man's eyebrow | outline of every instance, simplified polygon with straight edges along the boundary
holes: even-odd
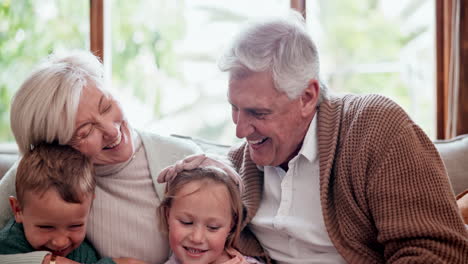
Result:
[[[259,112],[266,113],[270,113],[274,112],[272,110],[268,108],[254,107],[248,107],[246,108],[241,108],[244,110],[250,112]],[[230,102],[229,103],[232,107],[239,108],[239,107]]]

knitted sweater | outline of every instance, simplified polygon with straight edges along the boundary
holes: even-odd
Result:
[[[422,131],[399,106],[387,98],[375,95],[359,96],[349,95],[342,97],[332,97],[321,104],[317,111],[318,125],[318,144],[320,171],[320,197],[324,220],[327,231],[334,245],[348,263],[468,263],[468,236],[459,213],[444,165],[432,143]],[[251,160],[248,147],[246,143],[232,149],[229,155],[244,180],[245,188],[243,199],[248,209],[246,224],[254,217],[262,198],[263,174]],[[247,227],[243,232],[238,247],[243,254],[253,256],[267,256]]]
[[[15,222],[14,218],[12,218],[3,229],[0,230],[0,254],[6,254],[27,253],[35,251],[29,243],[26,238],[24,232],[23,225]],[[97,264],[116,264],[111,258],[103,258],[99,259],[99,257],[95,249],[88,241],[84,240],[79,247],[75,249],[65,257],[69,259],[80,263]]]
[[[190,154],[196,153],[201,151],[199,147],[192,143],[172,137],[164,137],[151,133],[139,132],[147,158],[150,172],[153,182],[153,186],[158,197],[163,197],[165,185],[157,183],[156,179],[159,173],[164,167],[168,166]],[[5,175],[0,182],[0,229],[4,226],[12,214],[8,201],[9,196],[15,195],[15,183],[17,162]],[[29,263],[41,263],[44,257],[49,252],[43,251],[38,251],[25,254],[0,255],[0,264]],[[102,238],[95,238],[93,242],[97,248],[101,243],[114,243],[109,236]],[[115,230],[115,233],[126,234],[131,231],[132,226],[127,226],[128,230]],[[169,255],[169,250],[166,250],[165,255],[160,257],[163,259],[167,259]],[[160,247],[168,249],[168,243],[165,241]],[[162,236],[162,234],[152,234],[148,233],[148,235],[155,236]],[[143,244],[145,239],[141,239]],[[137,215],[134,220],[137,221]],[[121,257],[119,256],[111,256],[114,257]],[[120,166],[118,163],[116,166]]]

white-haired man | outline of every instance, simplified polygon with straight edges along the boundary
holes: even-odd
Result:
[[[252,23],[239,34],[219,62],[220,69],[229,73],[228,100],[232,107],[232,118],[236,126],[236,136],[247,140],[240,146],[232,149],[229,155],[243,178],[246,190],[243,198],[248,208],[247,220],[249,224],[239,245],[243,253],[255,256],[268,256],[279,263],[468,263],[468,236],[458,210],[443,163],[430,140],[399,106],[387,98],[376,95],[355,96],[351,95],[338,97],[328,94],[327,89],[319,80],[319,61],[316,48],[310,36],[306,32],[303,22],[297,14],[287,18],[274,18]],[[260,241],[261,248],[250,232]]]

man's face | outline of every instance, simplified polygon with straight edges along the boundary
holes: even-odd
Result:
[[[245,78],[237,80],[231,80],[229,86],[228,95],[228,99],[232,107],[232,117],[233,121],[236,125],[236,136],[247,140],[252,160],[258,165],[265,166],[273,166],[286,165],[297,153],[300,148],[315,110],[310,111],[310,104],[305,103],[302,96],[292,100],[284,93],[276,90],[270,73],[266,72],[262,72],[252,74]]]

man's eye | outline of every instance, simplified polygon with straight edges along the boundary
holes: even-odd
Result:
[[[253,112],[252,115],[257,118],[261,119],[266,118],[264,117],[268,114],[262,113]]]

